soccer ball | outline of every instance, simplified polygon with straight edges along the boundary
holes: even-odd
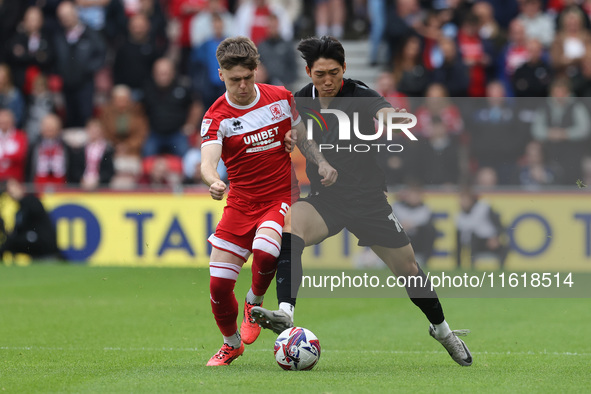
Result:
[[[318,338],[308,329],[300,327],[292,327],[282,332],[276,340],[274,347],[274,352],[276,360],[279,366],[286,370],[311,370],[316,364],[320,356],[321,350]]]

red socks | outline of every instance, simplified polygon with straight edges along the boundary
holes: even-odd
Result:
[[[229,337],[237,332],[238,304],[233,290],[241,267],[234,264],[224,263],[210,262],[210,297],[212,309],[217,324],[222,334]]]
[[[254,238],[253,245],[252,284],[252,289],[255,296],[263,296],[266,292],[272,280],[273,280],[277,265],[277,257],[279,256],[281,245],[272,238],[263,234],[259,234]]]
[[[241,267],[230,263],[210,262],[210,295],[212,310],[217,324],[222,334],[227,337],[234,335],[237,331],[238,303],[234,294],[234,287]],[[272,238],[258,233],[253,242],[252,284],[251,288],[255,296],[263,296],[274,277],[281,245]]]

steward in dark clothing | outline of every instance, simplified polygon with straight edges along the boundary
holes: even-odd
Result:
[[[5,252],[28,254],[33,258],[61,258],[57,245],[55,228],[48,214],[44,208],[40,200],[34,195],[26,195],[24,187],[17,181],[12,179],[7,182],[7,193],[19,204],[19,208],[16,214],[14,227],[12,232],[7,234],[5,242],[0,247],[0,259]]]
[[[77,14],[73,4],[64,1],[58,8],[58,15],[64,30],[57,35],[55,40],[56,62],[56,69],[63,81],[63,91],[66,104],[66,127],[84,127],[93,112],[94,80],[95,73],[99,71],[104,65],[106,49],[104,41],[98,33],[79,23]]]

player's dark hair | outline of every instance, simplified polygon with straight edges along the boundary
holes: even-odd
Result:
[[[324,36],[320,37],[312,37],[304,39],[300,42],[297,48],[301,53],[302,58],[306,61],[307,66],[311,69],[317,59],[322,58],[331,59],[337,61],[340,65],[344,67],[345,59],[345,51],[340,41],[333,37],[329,36]]]
[[[216,57],[221,68],[228,70],[236,66],[241,66],[253,71],[258,66],[259,60],[259,53],[253,41],[246,37],[242,36],[238,36],[225,39],[219,45],[216,52]]]

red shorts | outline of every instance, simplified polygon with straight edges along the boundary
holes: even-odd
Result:
[[[241,258],[246,262],[252,251],[252,244],[257,230],[261,228],[268,228],[274,230],[281,236],[286,214],[291,204],[291,198],[289,197],[275,201],[259,203],[245,201],[233,196],[229,196],[220,221],[217,226],[214,234],[210,236],[208,240],[215,248],[229,252]]]

